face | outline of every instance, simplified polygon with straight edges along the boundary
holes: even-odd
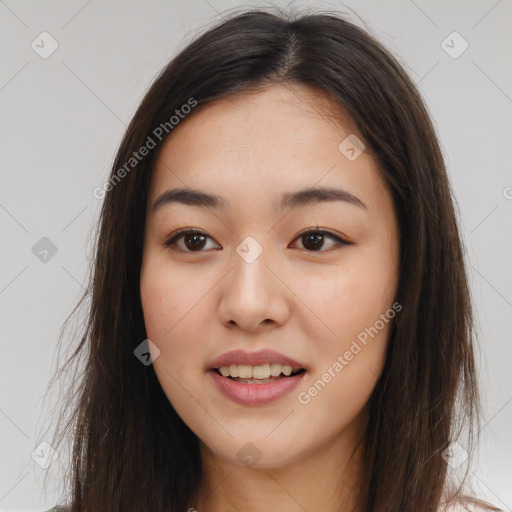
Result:
[[[159,153],[150,188],[140,285],[144,318],[156,375],[172,406],[209,451],[222,460],[247,465],[247,454],[255,467],[279,468],[361,434],[364,425],[365,407],[383,367],[388,336],[395,315],[400,308],[394,301],[398,279],[399,234],[391,196],[373,158],[345,138],[353,133],[347,124],[325,115],[339,110],[326,98],[307,87],[295,86],[274,86],[258,93],[238,95],[203,107],[175,128]],[[295,377],[282,376],[273,383],[241,383],[210,370],[211,362],[228,351],[239,350],[252,354],[267,349],[279,352],[253,365],[266,368],[264,364],[291,358],[306,370]],[[163,199],[163,193],[181,187],[220,197],[220,206],[211,202],[200,204],[178,197]],[[282,198],[309,188],[333,189],[341,193],[302,195],[302,200],[282,202]],[[175,235],[184,228],[193,232]]]

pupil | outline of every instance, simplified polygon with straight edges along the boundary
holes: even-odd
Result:
[[[310,235],[306,235],[306,240],[313,240],[312,249],[320,249],[323,243],[323,234],[308,234]],[[308,243],[304,243],[305,247],[307,247]]]
[[[202,244],[204,244],[204,240],[205,236],[200,234],[196,234],[192,235],[188,235],[186,238],[186,244],[189,249],[200,248],[202,248]],[[195,239],[195,241],[191,243],[189,243],[191,239]]]

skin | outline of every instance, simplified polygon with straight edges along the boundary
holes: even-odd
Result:
[[[392,198],[373,157],[365,152],[351,162],[337,147],[353,130],[338,106],[319,92],[300,85],[276,85],[255,93],[244,93],[203,107],[177,126],[165,143],[156,163],[150,189],[140,286],[147,336],[161,352],[154,360],[154,370],[169,401],[186,424],[199,436],[205,476],[194,507],[199,511],[351,511],[364,468],[361,459],[361,438],[367,418],[367,402],[383,367],[391,322],[384,323],[384,327],[355,355],[307,405],[298,402],[298,394],[307,390],[348,350],[363,330],[373,325],[392,307],[398,282],[399,233]],[[301,386],[273,403],[257,406],[239,405],[217,391],[206,368],[208,363],[228,350],[239,349],[254,351],[269,347],[306,364],[309,369]],[[276,212],[273,204],[282,194],[313,186],[341,188],[357,196],[368,209],[340,201],[321,202]],[[225,211],[174,203],[152,212],[153,201],[163,192],[174,187],[190,187],[222,196],[230,205]],[[208,234],[205,244],[194,252],[182,237],[172,249],[163,245],[172,233],[183,228],[193,228]],[[327,236],[317,252],[308,238],[297,233],[317,225],[352,243],[346,246]],[[261,245],[263,253],[250,264],[240,257],[235,248],[249,235]],[[262,456],[254,466],[245,465],[236,453],[248,442],[256,446]]]

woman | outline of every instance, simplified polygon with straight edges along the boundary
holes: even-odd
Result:
[[[85,369],[69,399],[76,402],[62,435],[71,434],[74,455],[68,476],[70,510],[233,511],[411,511],[471,510],[478,502],[465,496],[454,480],[467,465],[454,462],[455,447],[464,461],[472,452],[473,429],[480,413],[473,351],[472,310],[451,189],[434,129],[421,97],[397,60],[367,33],[335,14],[310,14],[293,19],[266,11],[250,11],[229,17],[190,43],[161,73],[146,94],[123,138],[109,180],[94,193],[104,198],[92,280],[88,325],[70,362],[85,354]],[[458,437],[465,425],[468,440]],[[478,501],[482,509],[499,510]]]

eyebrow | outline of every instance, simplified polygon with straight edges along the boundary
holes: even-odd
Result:
[[[280,201],[275,206],[276,210],[282,210],[289,208],[298,207],[323,202],[340,201],[368,210],[367,206],[357,197],[346,190],[329,188],[321,187],[323,188],[307,188],[294,192],[282,194]],[[228,204],[225,199],[220,196],[189,188],[178,188],[168,190],[161,194],[155,201],[153,207],[153,212],[168,204],[176,203],[194,206],[224,210],[227,208]]]

